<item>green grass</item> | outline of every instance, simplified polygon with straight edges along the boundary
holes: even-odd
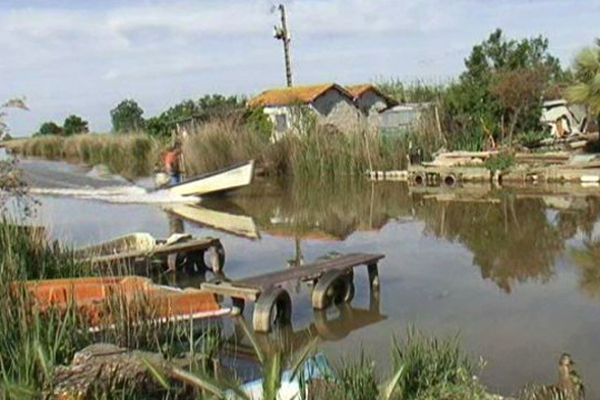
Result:
[[[404,371],[398,384],[404,399],[423,399],[444,398],[439,396],[444,393],[450,394],[455,393],[479,393],[484,394],[484,390],[477,382],[473,380],[473,376],[478,372],[467,356],[461,351],[458,338],[454,337],[443,339],[427,336],[413,328],[409,328],[405,340],[394,340],[392,352],[393,363],[396,368],[403,367]],[[476,399],[485,397],[465,397],[463,398]],[[462,398],[450,396],[446,398]]]
[[[297,179],[316,180],[361,175],[369,169],[380,170],[401,169],[406,167],[409,144],[423,149],[427,158],[442,145],[441,138],[433,134],[407,134],[397,137],[391,137],[380,135],[371,135],[361,131],[351,132],[337,132],[318,125],[311,124],[299,134],[290,134],[274,143],[267,138],[261,130],[256,130],[241,120],[229,119],[206,123],[188,137],[183,144],[183,149],[186,171],[191,176],[225,167],[234,163],[253,159],[257,161],[260,170],[269,175],[292,176]]]
[[[32,306],[33,300],[28,292],[13,283],[26,280],[78,277],[94,274],[89,265],[75,260],[72,253],[55,243],[49,243],[42,230],[22,228],[4,219],[0,221],[0,307],[3,311],[0,315],[0,398],[40,398],[43,391],[51,391],[53,380],[53,371],[56,366],[69,364],[75,352],[95,342],[111,343],[128,348],[159,352],[168,357],[176,356],[185,351],[198,350],[205,342],[192,337],[187,324],[149,322],[154,312],[142,298],[132,304],[117,296],[108,302],[105,314],[113,317],[105,323],[113,323],[114,327],[95,334],[89,333],[88,322],[77,310],[73,303],[62,309],[51,309],[43,312]],[[182,344],[191,341],[195,346]],[[145,394],[138,394],[141,399]]]

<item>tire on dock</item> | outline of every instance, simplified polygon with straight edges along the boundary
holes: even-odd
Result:
[[[208,269],[204,260],[204,256],[205,252],[203,251],[195,251],[185,255],[185,259],[183,262],[183,266],[186,272],[190,274],[195,273],[202,273]]]
[[[445,174],[443,178],[443,183],[448,187],[453,187],[457,184],[458,180],[457,176],[453,173],[447,173],[449,174]]]
[[[216,242],[209,250],[209,264],[213,273],[221,273],[223,269],[225,262],[225,251],[223,246],[220,242]]]
[[[318,280],[312,291],[312,305],[314,309],[321,310],[326,308],[332,303],[349,302],[353,299],[355,291],[353,280],[353,275],[348,273],[348,271],[336,270],[332,270],[323,274]]]
[[[418,186],[425,186],[427,182],[427,178],[425,173],[423,172],[414,172],[411,177],[411,181],[413,185]]]
[[[292,306],[290,296],[288,292],[281,288],[274,288],[262,293],[256,302],[253,315],[253,327],[256,332],[268,333],[273,325],[286,324],[291,321]]]

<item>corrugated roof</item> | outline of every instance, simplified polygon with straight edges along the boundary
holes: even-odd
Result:
[[[253,107],[276,106],[284,106],[296,104],[309,104],[328,91],[334,89],[353,100],[352,94],[342,87],[333,83],[327,84],[305,86],[298,86],[273,89],[268,90],[253,98],[248,102],[248,106]]]

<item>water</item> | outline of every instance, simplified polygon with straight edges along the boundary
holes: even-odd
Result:
[[[52,236],[78,246],[136,231],[146,231],[158,237],[167,236],[173,227],[182,223],[186,233],[220,236],[227,252],[226,275],[235,279],[311,261],[329,252],[381,252],[387,256],[380,264],[381,290],[379,298],[370,297],[365,270],[356,271],[356,296],[350,307],[313,314],[306,286],[292,282],[285,287],[293,294],[294,311],[291,346],[299,346],[318,334],[323,340],[321,348],[333,359],[355,356],[361,347],[384,367],[389,361],[391,336],[402,336],[410,324],[438,336],[460,333],[465,350],[488,361],[481,378],[492,389],[504,394],[513,393],[527,383],[555,383],[557,359],[563,351],[571,353],[586,383],[590,399],[600,395],[600,384],[593,379],[600,374],[600,352],[596,347],[600,324],[600,243],[596,238],[600,213],[600,189],[575,187],[534,187],[505,190],[476,186],[453,190],[409,188],[400,183],[364,183],[351,185],[286,185],[265,181],[228,198],[204,200],[198,205],[157,203],[149,204],[113,203],[101,190],[132,186],[113,177],[92,177],[86,169],[55,163],[29,161],[22,165],[41,202],[36,219],[50,228]],[[183,277],[179,285],[199,285],[199,278]],[[100,193],[99,199],[92,199],[94,189]]]

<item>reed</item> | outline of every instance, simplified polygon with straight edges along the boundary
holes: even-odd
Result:
[[[94,273],[89,265],[74,258],[73,253],[57,244],[48,242],[42,229],[21,227],[3,218],[0,222],[0,306],[3,311],[0,315],[0,398],[40,398],[52,391],[54,371],[56,366],[69,364],[75,352],[93,343],[99,342],[112,343],[129,348],[160,352],[169,357],[191,349],[181,344],[191,337],[186,323],[156,322],[156,311],[148,306],[149,302],[142,295],[132,302],[117,294],[111,297],[101,315],[106,317],[99,323],[106,328],[97,334],[89,331],[89,316],[74,304],[43,310],[33,306],[34,300],[26,289],[17,282],[35,279],[70,278],[90,275]],[[110,390],[97,394],[102,398],[122,398],[146,398],[146,393],[126,393],[115,387],[115,391]]]
[[[398,382],[399,389],[403,395],[403,399],[415,399],[424,400],[444,398],[458,398],[479,399],[488,398],[484,388],[473,378],[477,372],[475,366],[461,350],[457,337],[442,339],[427,336],[411,327],[403,341],[394,340],[392,348],[393,365],[397,368],[403,367],[404,371]]]
[[[162,147],[162,143],[148,135],[137,133],[115,135],[111,134],[86,134],[67,137],[57,136],[40,136],[25,140],[13,141],[8,145],[9,150],[23,157],[37,157],[52,160],[61,160],[93,166],[103,164],[107,166],[111,172],[122,175],[126,178],[131,179],[149,175],[159,160]]]
[[[263,173],[270,175],[282,175],[310,179],[336,178],[343,176],[357,176],[369,169],[398,169],[405,168],[410,141],[415,143],[419,140],[416,135],[408,135],[398,138],[375,135],[361,131],[341,133],[319,125],[311,126],[298,134],[290,134],[278,141],[272,142],[260,131],[254,130],[240,119],[230,119],[206,123],[190,135],[183,143],[183,150],[186,173],[191,176],[219,169],[237,162],[255,159]]]
[[[230,165],[236,162],[254,159],[261,163],[266,162],[265,151],[269,145],[268,139],[252,128],[242,123],[242,119],[235,117],[217,119],[206,123],[201,126],[187,138],[183,142],[182,150],[185,170],[187,174],[191,176],[216,170]]]

